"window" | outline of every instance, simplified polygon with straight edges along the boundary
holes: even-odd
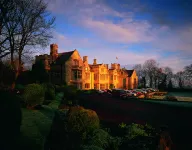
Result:
[[[75,59],[74,58],[73,63],[75,66],[79,66],[79,60]]]
[[[86,73],[86,79],[90,79],[90,73]]]
[[[85,88],[90,88],[90,84],[88,83],[86,83],[85,86]]]
[[[94,84],[94,89],[97,89],[97,84]]]
[[[78,70],[73,70],[72,73],[72,80],[75,80],[83,78],[82,77],[82,71]]]
[[[114,74],[114,80],[118,79],[117,78],[116,74],[115,76]]]
[[[105,89],[105,84],[100,84],[100,89]]]
[[[94,80],[97,80],[98,78],[97,74],[94,74]]]
[[[105,78],[106,79],[108,80],[108,75],[106,73]]]
[[[124,78],[123,81],[123,88],[126,88],[126,78]]]
[[[111,75],[110,78],[110,80],[113,80],[113,75]]]

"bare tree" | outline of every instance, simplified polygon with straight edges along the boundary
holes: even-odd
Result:
[[[19,63],[21,63],[21,58],[23,53],[27,50],[31,48],[38,47],[36,46],[46,47],[49,43],[50,38],[52,38],[52,34],[51,30],[53,27],[55,19],[54,17],[49,18],[51,14],[46,10],[47,8],[47,4],[42,0],[32,0],[34,1],[28,0],[24,0],[26,1],[21,1],[18,5],[18,10],[20,15],[18,16],[19,20],[18,24],[19,22],[18,30],[20,34],[21,35],[16,38],[16,42],[18,43],[18,47],[17,51],[19,59]]]
[[[158,67],[158,63],[155,61],[157,60],[151,59],[147,60],[146,60],[143,66],[143,69],[146,73],[149,78],[150,87],[154,86],[153,85],[153,81],[155,74],[156,70]]]
[[[52,15],[46,10],[47,8],[47,4],[42,0],[13,0],[14,4],[14,9],[8,12],[8,15],[7,15],[9,19],[5,22],[4,31],[4,37],[7,37],[8,41],[6,44],[10,51],[11,57],[12,66],[14,66],[13,63],[13,58],[14,52],[16,52],[18,56],[19,65],[18,70],[14,70],[16,71],[16,79],[21,69],[22,63],[22,56],[24,55],[32,49],[34,49],[37,47],[45,47],[48,45],[49,41],[52,37],[52,33],[51,30],[54,26],[54,24],[55,18],[50,16]]]
[[[170,81],[173,75],[173,72],[171,68],[169,67],[165,67],[164,69],[164,73],[166,77],[166,84],[167,86]]]
[[[143,69],[141,64],[136,64],[137,65],[133,66],[133,69],[137,71],[136,72],[138,77],[139,84],[142,84],[140,83],[144,81],[142,80],[144,75]]]
[[[192,64],[189,65],[184,67],[184,71],[187,77],[192,78]]]
[[[16,12],[15,10],[16,6],[16,4],[14,0],[1,0],[0,3],[0,59],[8,55],[12,52],[13,54],[13,51],[10,51],[10,45],[7,43],[10,38],[8,35],[8,34],[10,35],[14,33],[15,29],[16,26],[12,24],[13,25],[9,24],[9,23],[13,22],[14,18],[14,16]],[[15,11],[15,13],[13,12]],[[6,30],[7,29],[9,30]],[[12,60],[13,62],[13,59]]]
[[[184,84],[184,72],[180,71],[178,72],[177,72],[174,76],[176,80],[179,87],[179,88],[183,88]]]

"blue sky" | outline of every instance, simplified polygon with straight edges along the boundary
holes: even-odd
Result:
[[[192,37],[192,1],[182,0],[46,0],[49,1],[48,9],[56,17],[55,28],[53,31],[54,38],[51,42],[59,44],[59,53],[76,49],[79,50],[81,56],[87,55],[89,59],[89,63],[92,63],[93,59],[96,57],[99,63],[109,63],[118,62],[124,65],[141,64],[148,59],[156,59],[161,66],[170,66],[175,72],[183,69],[183,67],[192,63]],[[47,48],[45,52],[49,53],[49,48]],[[119,58],[118,60],[114,59],[117,57]]]

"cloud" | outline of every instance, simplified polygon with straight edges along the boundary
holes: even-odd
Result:
[[[56,31],[54,34],[55,39],[52,41],[58,44],[61,51],[76,49],[80,50],[81,55],[88,55],[92,60],[95,56],[102,62],[110,63],[114,61],[116,56],[120,57],[119,62],[125,65],[143,63],[145,60],[153,58],[157,60],[164,66],[170,65],[176,72],[181,69],[186,65],[192,63],[187,56],[192,55],[192,27],[188,24],[178,28],[172,28],[173,24],[173,20],[169,20],[168,10],[164,12],[160,9],[159,11],[155,11],[152,5],[144,5],[138,1],[128,1],[127,4],[122,6],[122,10],[118,9],[102,0],[55,0],[50,2],[49,6],[49,10],[56,14],[63,16],[63,18],[67,18],[69,24],[71,23],[83,29],[88,29],[89,32],[95,35],[95,37],[89,37],[85,34],[79,35],[61,34]],[[133,49],[128,49],[131,44],[136,44],[140,46],[140,49],[145,50],[146,53],[141,53],[137,52]],[[138,13],[147,13],[152,15],[152,19],[143,18],[138,20]],[[175,54],[169,56],[169,58],[163,56],[168,52],[175,52]],[[146,48],[144,44],[149,45]],[[158,17],[158,21],[154,19]],[[125,46],[120,46],[121,43]],[[147,8],[151,8],[148,11]]]

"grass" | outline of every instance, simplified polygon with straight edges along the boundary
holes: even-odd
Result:
[[[190,92],[169,92],[168,95],[172,95],[176,97],[178,100],[179,101],[192,102],[192,93]]]
[[[192,103],[191,102],[187,102],[177,101],[176,102],[172,101],[168,101],[154,100],[143,100],[144,102],[149,103],[154,103],[167,105],[172,106],[185,107],[192,108]]]
[[[21,135],[19,141],[19,149],[22,150],[26,150],[24,149],[31,150],[42,150],[44,149],[44,145],[46,138],[48,135],[50,131],[52,123],[55,113],[55,111],[58,107],[59,106],[62,95],[60,92],[56,97],[56,100],[54,100],[47,106],[43,106],[43,109],[39,110],[29,110],[25,108],[22,108],[22,116]]]

